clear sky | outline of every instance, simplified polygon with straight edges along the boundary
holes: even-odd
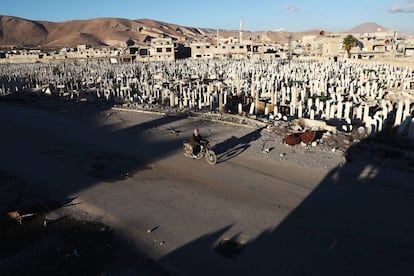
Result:
[[[147,18],[192,27],[217,28],[231,30],[238,30],[241,17],[243,21],[243,29],[250,31],[284,30],[289,31],[305,31],[311,29],[331,31],[346,31],[360,24],[368,22],[374,22],[387,28],[414,33],[414,0],[288,0],[284,1],[272,0],[130,0],[0,0],[0,15],[7,15],[21,17],[26,19],[58,22],[76,19],[87,19],[103,17],[112,17],[132,19]]]

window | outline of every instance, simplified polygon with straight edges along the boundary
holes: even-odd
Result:
[[[161,53],[162,52],[162,48],[158,48],[156,49],[157,53]]]
[[[166,52],[170,53],[171,51],[172,53],[172,48],[166,48]]]

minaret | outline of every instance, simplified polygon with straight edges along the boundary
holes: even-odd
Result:
[[[216,43],[218,49],[219,43],[219,28],[217,28],[217,37],[216,35],[217,40]]]
[[[242,16],[240,19],[240,32],[239,43],[242,43],[243,37],[242,38],[243,30],[243,25]]]

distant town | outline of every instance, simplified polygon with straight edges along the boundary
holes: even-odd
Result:
[[[182,41],[176,38],[143,27],[139,30],[142,34],[146,34],[148,38],[145,45],[132,45],[125,47],[95,47],[83,44],[73,48],[67,47],[52,50],[32,49],[20,49],[14,48],[0,51],[0,63],[15,63],[50,62],[74,59],[78,60],[87,59],[109,59],[113,63],[148,61],[170,61],[189,58],[202,60],[215,59],[269,59],[324,58],[341,59],[347,57],[356,60],[387,60],[395,63],[410,64],[414,58],[414,38],[403,38],[397,30],[376,31],[372,33],[352,34],[355,38],[355,43],[348,53],[343,46],[344,38],[350,33],[331,33],[327,34],[323,31],[316,35],[306,35],[299,39],[291,39],[284,43],[257,42],[251,38],[244,38],[242,27],[238,36],[228,37],[221,36],[218,29],[214,42],[198,41]]]

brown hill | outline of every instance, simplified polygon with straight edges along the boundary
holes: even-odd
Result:
[[[74,47],[80,44],[95,46],[125,47],[128,45],[138,44],[136,45],[144,44],[148,38],[157,37],[171,37],[181,42],[200,41],[204,41],[215,42],[217,30],[212,29],[189,27],[147,19],[132,20],[119,18],[101,18],[85,20],[74,20],[62,22],[34,21],[10,16],[0,16],[0,47],[24,47],[47,48]],[[286,32],[244,32],[244,38],[267,43],[283,43],[288,41],[289,37],[294,40],[300,39],[304,34],[316,34],[320,31],[313,30],[311,31],[294,33]],[[238,36],[240,32],[236,31],[220,30],[219,35],[223,37]]]
[[[34,21],[31,21],[14,17],[0,16],[0,45],[40,45],[44,43],[47,39],[48,31],[42,23]]]
[[[389,29],[387,28],[386,28],[376,23],[370,22],[368,23],[364,23],[357,26],[356,26],[348,31],[350,33],[366,33],[383,32]]]

